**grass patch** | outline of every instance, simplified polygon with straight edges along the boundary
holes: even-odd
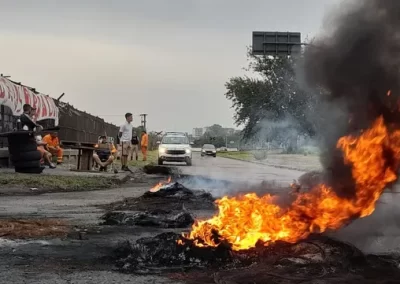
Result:
[[[218,151],[217,156],[234,159],[248,161],[253,161],[255,160],[254,157],[253,153],[252,153],[248,151],[240,151],[236,152],[219,152]]]
[[[223,152],[216,154],[219,156],[238,160],[254,162],[260,162],[266,165],[283,168],[294,169],[303,171],[307,171],[320,170],[322,166],[319,160],[319,156],[315,154],[308,155],[300,154],[289,154],[266,153],[266,159],[256,159],[259,152],[261,155],[261,151],[251,151],[229,152]]]
[[[119,181],[115,178],[99,176],[94,177],[84,176],[73,176],[51,175],[40,174],[36,175],[16,173],[0,173],[0,187],[6,187],[15,186],[44,189],[63,191],[76,191],[100,189],[109,188],[117,185]]]
[[[154,165],[158,163],[158,150],[154,150],[152,151],[148,151],[147,154],[147,161],[142,161],[143,157],[141,153],[140,152],[138,161],[134,160],[128,162],[128,166],[136,167],[140,167],[141,168],[147,165]],[[120,160],[118,162],[120,165]]]

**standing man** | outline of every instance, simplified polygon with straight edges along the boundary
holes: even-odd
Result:
[[[139,137],[137,135],[136,131],[133,131],[131,143],[132,143],[132,151],[131,160],[133,160],[133,154],[135,153],[136,162],[138,159],[139,143]]]
[[[127,165],[128,160],[128,156],[132,148],[131,143],[133,127],[131,123],[133,119],[132,114],[133,113],[126,113],[125,116],[126,121],[125,122],[120,128],[119,135],[118,135],[121,145],[121,170],[126,171],[130,171]]]
[[[143,130],[141,140],[141,149],[143,156],[143,161],[146,161],[147,159],[148,140],[148,135],[146,131],[147,130]]]

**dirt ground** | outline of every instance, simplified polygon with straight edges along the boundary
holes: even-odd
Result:
[[[140,175],[132,175],[123,187],[85,190],[70,192],[62,190],[58,192],[45,192],[34,193],[24,185],[23,189],[13,186],[12,191],[18,190],[18,194],[10,194],[5,187],[0,187],[3,194],[0,199],[0,271],[0,283],[42,283],[71,284],[90,283],[147,283],[187,283],[188,279],[181,273],[165,275],[142,275],[126,274],[116,271],[114,260],[110,258],[117,246],[127,241],[133,242],[140,238],[147,237],[152,237],[164,232],[173,232],[180,233],[186,230],[178,229],[169,229],[129,226],[110,226],[101,225],[101,218],[107,210],[120,209],[125,200],[132,201],[127,203],[137,210],[145,210],[136,203],[137,199],[165,177]],[[197,210],[196,204],[189,204],[198,217],[205,217],[214,213],[213,209],[205,210]],[[195,180],[187,177],[183,179],[187,185],[206,185],[206,182],[200,182],[197,176]],[[156,207],[163,207],[159,200],[155,200],[152,204]],[[24,233],[24,230],[34,229],[35,234]],[[218,284],[234,284],[220,280]],[[2,229],[5,234],[2,238]],[[265,185],[268,189],[271,185]],[[42,222],[48,220],[47,224]]]
[[[86,192],[62,193],[45,193],[40,195],[16,196],[3,196],[0,201],[0,216],[5,224],[11,215],[15,221],[20,218],[34,220],[41,220],[45,218],[53,218],[66,221],[70,224],[67,237],[56,238],[50,233],[50,238],[43,235],[31,235],[28,240],[13,240],[14,238],[0,238],[0,283],[126,283],[179,283],[162,277],[154,276],[144,276],[126,275],[113,271],[113,265],[107,258],[118,243],[127,240],[133,241],[142,236],[148,236],[162,232],[162,229],[131,228],[111,226],[99,226],[99,218],[105,212],[98,208],[98,204],[105,204],[129,197],[136,197],[144,193],[154,181],[149,180],[147,184],[141,184],[131,187]]]

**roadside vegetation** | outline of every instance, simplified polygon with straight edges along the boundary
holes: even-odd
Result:
[[[276,167],[283,168],[294,169],[303,171],[307,171],[320,170],[321,168],[319,157],[316,153],[308,155],[302,154],[293,154],[271,153],[267,151],[261,150],[257,150],[253,151],[249,151],[227,152],[219,152],[216,156],[250,162],[256,162]]]
[[[0,188],[20,187],[27,188],[36,188],[41,190],[68,191],[81,191],[110,188],[119,184],[120,182],[117,178],[110,176],[111,177],[99,176],[84,176],[70,175],[66,176],[60,175],[52,175],[40,174],[36,175],[30,174],[8,173],[0,173]]]
[[[147,161],[143,161],[143,157],[141,153],[139,153],[139,157],[137,162],[135,159],[135,156],[133,160],[128,162],[128,166],[141,168],[147,165],[156,165],[158,161],[157,162],[158,156],[158,152],[157,150],[147,151]],[[120,162],[118,159],[118,163],[120,164]]]
[[[255,160],[252,152],[248,151],[237,151],[235,152],[219,152],[218,151],[217,156],[222,157],[234,159],[246,161],[253,161]]]

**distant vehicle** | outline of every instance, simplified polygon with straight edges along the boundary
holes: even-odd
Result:
[[[163,136],[175,136],[173,135],[178,136],[186,136],[187,138],[187,134],[184,132],[165,132],[165,135]]]
[[[206,156],[211,156],[216,157],[216,149],[214,145],[210,144],[204,144],[201,150],[201,155],[202,157],[208,155]]]
[[[161,165],[165,162],[185,162],[188,166],[192,166],[192,155],[191,144],[194,144],[189,142],[189,139],[185,133],[177,132],[167,132],[162,138],[161,142],[156,142],[159,144],[158,153],[158,164]]]

